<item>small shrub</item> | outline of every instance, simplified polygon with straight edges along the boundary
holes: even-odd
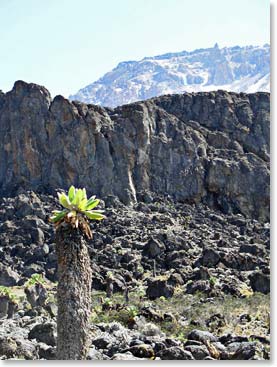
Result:
[[[214,287],[216,285],[217,281],[215,277],[210,277],[209,279],[209,283],[211,287]]]
[[[10,299],[9,300],[15,303],[17,303],[18,302],[17,298],[12,292],[10,288],[5,286],[0,286],[0,296],[6,296]]]
[[[46,283],[46,282],[42,275],[37,273],[33,274],[32,275],[28,281],[23,285],[28,288],[32,286],[37,284],[41,284],[42,285]]]

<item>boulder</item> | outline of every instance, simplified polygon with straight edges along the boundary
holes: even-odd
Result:
[[[198,360],[202,360],[206,358],[204,357],[210,356],[209,352],[206,346],[202,345],[189,345],[184,348],[185,351],[188,351],[193,355],[194,359]]]
[[[107,333],[103,333],[103,334],[93,339],[92,344],[98,349],[105,349],[113,343],[113,338]]]
[[[129,348],[128,351],[132,353],[135,357],[141,358],[145,358],[149,359],[153,357],[154,357],[155,354],[153,349],[151,345],[147,344],[141,344],[139,345],[135,345]]]
[[[57,356],[56,355],[56,348],[48,345],[44,343],[40,342],[39,344],[38,342],[38,354],[40,359],[51,360],[56,360]]]
[[[264,274],[264,273],[260,271],[256,271],[249,275],[250,284],[253,291],[262,293],[267,294],[270,292],[270,275],[268,274]]]
[[[248,244],[246,243],[241,245],[239,251],[241,253],[249,253],[253,255],[259,256],[263,256],[265,253],[265,249],[263,245],[259,244]]]
[[[38,355],[36,345],[32,342],[23,338],[17,338],[16,341],[17,346],[17,350],[16,353],[18,357],[24,357],[25,360],[33,360],[38,358]]]
[[[194,294],[197,292],[202,292],[207,294],[210,292],[211,288],[210,284],[208,280],[196,280],[198,281],[193,281],[187,284],[187,288],[186,292],[190,294]]]
[[[99,351],[94,348],[90,348],[89,351],[87,358],[89,360],[103,360],[104,358],[103,354]]]
[[[15,314],[18,309],[18,303],[16,301],[12,300],[10,300],[8,304],[7,318],[9,319],[14,317]]]
[[[143,252],[144,255],[149,257],[151,258],[155,258],[160,255],[164,252],[166,247],[165,246],[164,244],[153,238],[151,238],[144,247]]]
[[[51,346],[55,346],[56,344],[56,336],[57,338],[56,331],[56,326],[55,324],[50,322],[45,322],[47,323],[39,324],[35,325],[30,331],[28,335],[28,339],[30,340],[35,339],[39,342],[42,342],[46,344]]]
[[[160,297],[163,296],[166,298],[168,298],[172,297],[174,293],[174,289],[172,285],[169,284],[167,279],[166,279],[153,278],[148,280],[146,291],[146,295],[152,300]]]
[[[230,356],[230,359],[235,360],[245,360],[256,359],[255,357],[257,352],[259,352],[258,344],[255,342],[244,342],[238,343],[240,342],[235,342],[228,345],[227,349]]]
[[[187,335],[187,339],[190,340],[194,340],[199,341],[205,344],[205,342],[209,341],[210,342],[217,342],[218,340],[218,338],[211,333],[207,331],[205,331],[194,329]]]
[[[161,360],[193,360],[194,358],[190,351],[185,350],[182,348],[178,346],[175,346],[161,350],[158,354]]]
[[[147,358],[143,358],[135,357],[131,352],[128,352],[124,353],[118,353],[114,354],[112,358],[110,359],[115,360],[123,360],[121,361],[127,360],[125,361],[134,360],[147,360]]]
[[[17,351],[17,345],[15,340],[9,336],[0,336],[0,356],[6,355],[5,356],[9,358],[10,358],[15,356]]]
[[[207,248],[203,250],[202,257],[201,261],[203,266],[209,267],[213,267],[217,265],[219,263],[220,259],[220,255],[215,249],[209,248]]]
[[[20,278],[19,274],[8,266],[6,266],[2,264],[0,264],[0,285],[7,286],[16,286]]]

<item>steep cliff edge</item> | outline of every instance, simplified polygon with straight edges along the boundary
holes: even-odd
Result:
[[[46,192],[59,188],[66,188],[71,184],[87,187],[89,193],[94,193],[102,197],[109,195],[117,195],[126,205],[139,199],[139,193],[145,191],[171,195],[175,200],[196,203],[200,202],[227,212],[233,211],[262,220],[269,220],[269,207],[270,97],[269,93],[239,94],[222,91],[163,96],[111,109],[69,101],[61,96],[57,96],[52,100],[48,91],[43,87],[18,81],[10,92],[0,95],[0,194],[5,195],[18,192],[23,189],[31,189]]]

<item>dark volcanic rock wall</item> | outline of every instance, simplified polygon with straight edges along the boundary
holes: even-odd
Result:
[[[87,187],[88,191],[104,197],[111,194],[118,196],[125,204],[136,201],[140,192],[146,190],[173,196],[177,200],[191,202],[202,202],[227,212],[234,211],[263,220],[269,220],[269,187],[270,97],[269,93],[242,94],[230,93],[222,91],[202,93],[164,96],[111,109],[69,101],[60,96],[51,99],[49,92],[43,87],[18,81],[11,92],[0,95],[0,193],[4,195],[15,193],[23,189],[32,189],[42,191],[49,191],[59,188],[67,188],[72,184]]]

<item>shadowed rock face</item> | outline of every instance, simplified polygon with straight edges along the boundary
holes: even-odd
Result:
[[[220,208],[225,212],[237,212],[262,220],[269,220],[269,187],[270,97],[269,93],[242,94],[230,93],[222,91],[179,95],[168,95],[111,109],[69,101],[58,95],[52,101],[48,91],[43,87],[18,81],[10,93],[0,94],[0,194],[5,195],[28,189],[50,192],[57,188],[67,188],[72,184],[86,187],[90,193],[94,193],[102,197],[113,194],[126,204],[137,201],[137,192],[148,190],[161,194],[169,194],[179,201],[194,203],[202,202],[212,207]]]

